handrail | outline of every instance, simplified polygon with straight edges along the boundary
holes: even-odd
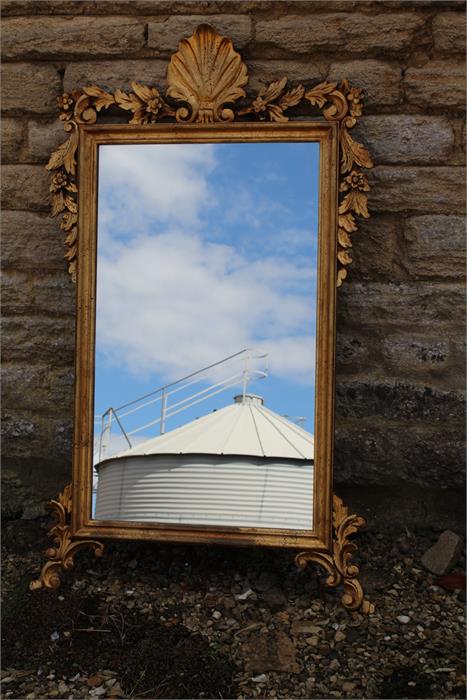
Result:
[[[98,462],[102,461],[106,456],[112,435],[112,420],[114,416],[117,425],[130,448],[134,445],[129,437],[153,426],[159,425],[159,434],[165,433],[167,420],[173,416],[234,386],[241,385],[243,395],[245,395],[249,382],[256,379],[268,377],[268,353],[260,352],[250,348],[246,348],[223,359],[145,394],[116,408],[110,406],[101,416],[101,430],[98,451]],[[125,429],[122,420],[128,416],[160,401],[161,407],[159,416],[131,430]],[[198,383],[208,381],[210,374],[216,374],[215,381],[208,386],[187,396],[170,403],[171,397],[179,392],[186,390]],[[242,362],[242,368],[222,379],[217,376],[218,369],[223,365],[229,366],[236,362]],[[264,360],[264,369],[259,369],[252,367],[252,360]]]

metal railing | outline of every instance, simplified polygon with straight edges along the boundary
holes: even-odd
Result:
[[[98,462],[106,458],[112,436],[112,429],[115,425],[131,449],[133,445],[132,437],[155,426],[159,427],[159,434],[165,434],[168,419],[232,387],[241,386],[244,397],[250,382],[268,376],[268,354],[247,348],[208,366],[189,374],[178,380],[167,384],[116,408],[110,406],[100,418],[101,427],[98,445]],[[124,423],[130,421],[128,417],[145,410],[155,416],[141,425],[126,429]],[[208,383],[208,385],[193,392],[196,385]],[[186,396],[183,392],[191,392]]]

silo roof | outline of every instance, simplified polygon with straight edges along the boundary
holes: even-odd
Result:
[[[314,460],[314,442],[313,435],[294,423],[264,406],[261,397],[248,395],[236,397],[234,403],[195,420],[164,434],[150,439],[113,456],[109,459],[124,457],[160,454],[196,454],[243,455],[261,457]]]

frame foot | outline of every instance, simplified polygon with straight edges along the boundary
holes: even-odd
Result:
[[[326,582],[328,586],[333,587],[343,584],[344,590],[341,601],[344,607],[352,611],[360,610],[363,614],[371,614],[375,608],[374,604],[365,599],[362,587],[357,578],[359,571],[358,566],[350,562],[352,553],[357,549],[357,545],[349,541],[348,537],[356,533],[359,528],[365,525],[365,519],[356,515],[348,515],[348,510],[340,498],[333,495],[333,531],[332,552],[320,551],[307,551],[298,553],[295,558],[296,565],[300,568],[305,568],[308,562],[315,562],[323,567],[328,574]]]
[[[41,588],[57,589],[61,583],[59,572],[61,568],[66,571],[74,568],[74,555],[81,549],[87,546],[92,548],[96,557],[102,556],[104,549],[103,543],[93,540],[73,540],[71,532],[71,510],[72,506],[71,491],[71,485],[67,485],[57,499],[49,501],[46,507],[56,516],[58,522],[49,529],[49,535],[53,538],[54,546],[46,550],[45,555],[50,561],[46,562],[38,579],[32,581],[29,586],[30,590],[37,590]]]

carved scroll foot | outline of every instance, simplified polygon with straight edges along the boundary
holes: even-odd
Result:
[[[354,515],[348,515],[348,509],[343,504],[341,499],[333,495],[333,547],[332,552],[309,551],[297,554],[295,558],[296,565],[300,568],[305,568],[308,562],[315,562],[323,567],[327,571],[328,575],[326,582],[328,586],[333,587],[343,584],[344,590],[341,600],[344,607],[352,611],[358,610],[366,615],[374,612],[375,606],[364,598],[363,588],[357,579],[359,572],[358,566],[350,562],[352,554],[357,548],[356,544],[349,541],[348,537],[357,532],[359,528],[365,525],[364,518]]]
[[[60,569],[67,571],[74,567],[74,557],[78,550],[88,546],[92,548],[96,557],[102,556],[104,549],[104,545],[94,540],[73,540],[71,533],[71,485],[67,485],[57,500],[50,501],[47,505],[48,510],[52,511],[57,518],[57,523],[50,528],[49,535],[53,538],[54,546],[46,550],[46,557],[50,560],[43,567],[39,578],[30,583],[30,590],[36,590],[43,588],[55,589],[60,586],[61,580],[59,575]]]

